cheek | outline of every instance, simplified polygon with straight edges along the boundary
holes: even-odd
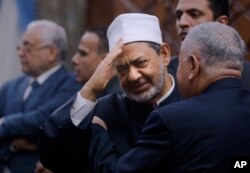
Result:
[[[79,60],[77,65],[80,69],[81,67],[81,70],[88,70],[89,66],[90,67],[89,63],[90,65],[90,61],[87,59],[83,58]]]
[[[127,81],[125,76],[119,76],[119,78],[120,84],[122,88],[127,88]]]

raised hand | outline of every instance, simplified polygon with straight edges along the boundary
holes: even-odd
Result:
[[[122,53],[123,42],[121,38],[117,43],[115,47],[110,51],[98,66],[94,73],[89,80],[84,86],[81,90],[80,93],[84,98],[93,101],[95,101],[98,95],[103,91],[110,80],[114,77],[115,73],[115,71],[113,63],[116,58]]]

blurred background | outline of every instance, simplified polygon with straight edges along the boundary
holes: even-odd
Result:
[[[14,78],[21,74],[16,48],[20,40],[20,38],[26,26],[30,21],[38,19],[47,19],[52,20],[65,27],[68,37],[68,56],[65,62],[66,66],[69,70],[72,70],[71,58],[76,50],[81,36],[86,28],[98,26],[108,26],[114,18],[119,14],[127,12],[138,12],[152,14],[156,15],[160,20],[161,27],[164,34],[164,38],[171,46],[172,55],[177,54],[179,49],[179,42],[175,28],[175,8],[177,0],[0,0],[0,72],[0,85],[7,80],[13,79]],[[250,60],[250,0],[230,0],[230,25],[237,29],[247,45],[247,52],[246,59]]]

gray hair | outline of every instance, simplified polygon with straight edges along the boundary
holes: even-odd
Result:
[[[242,70],[245,52],[245,44],[241,37],[236,30],[229,26],[218,22],[206,22],[196,26],[191,29],[184,41],[181,47],[181,50],[186,51],[190,54],[195,53],[201,54],[200,55],[203,63],[206,70],[216,67],[224,67],[233,69]]]
[[[67,50],[67,38],[65,30],[63,27],[52,21],[48,20],[36,20],[38,21],[33,21],[27,26],[27,30],[34,27],[39,26],[43,27],[43,29],[41,33],[41,38],[45,45],[46,44],[52,44],[57,47],[58,51],[58,58],[62,59],[62,60],[66,58]]]

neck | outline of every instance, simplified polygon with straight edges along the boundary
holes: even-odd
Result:
[[[204,75],[199,78],[200,79],[198,84],[195,86],[197,86],[196,93],[193,94],[196,95],[197,95],[201,93],[205,90],[213,83],[221,79],[225,78],[229,78],[231,77],[236,78],[240,78],[241,76],[241,71],[233,69],[223,69],[219,70],[217,69],[213,71],[210,71]]]
[[[153,104],[153,103],[157,103],[163,96],[167,94],[167,93],[170,89],[173,84],[173,83],[172,79],[173,80],[171,76],[167,74],[164,79],[164,81],[162,89],[159,94],[158,94],[152,99],[150,103]]]

